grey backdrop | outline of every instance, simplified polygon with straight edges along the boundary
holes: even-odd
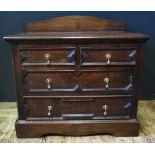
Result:
[[[147,42],[145,49],[144,67],[140,94],[140,98],[143,99],[150,99],[155,98],[155,42],[155,12],[0,12],[0,76],[0,101],[14,101],[16,100],[15,93],[14,82],[12,70],[11,59],[11,49],[8,43],[7,43],[1,38],[4,36],[8,34],[12,34],[22,32],[26,31],[25,30],[25,23],[28,21],[48,19],[54,17],[58,16],[73,15],[86,15],[95,16],[108,19],[123,19],[127,21],[127,30],[131,32],[135,32],[148,34],[151,36],[151,40]]]

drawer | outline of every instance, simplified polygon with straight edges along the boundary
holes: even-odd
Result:
[[[21,64],[23,66],[32,65],[30,66],[47,65],[75,65],[75,48],[69,48],[65,47],[67,48],[63,48],[57,49],[59,48],[53,49],[28,49],[22,50],[21,48],[20,52]]]
[[[85,47],[81,47],[80,51],[81,55],[81,62],[80,62],[82,66],[89,66],[94,65],[98,66],[113,65],[135,65],[136,63],[136,49],[130,49],[118,48],[120,49],[114,48],[111,49],[107,48],[108,49],[104,48],[105,49],[99,48]]]
[[[25,103],[26,109],[27,119],[40,118],[41,119],[70,119],[116,119],[129,118],[130,116],[131,106],[132,106],[130,97],[111,97],[113,98],[107,97],[70,97],[66,98],[62,97],[57,97],[59,98],[25,98]]]
[[[50,71],[48,72],[29,72],[24,76],[23,80],[23,84],[25,92],[77,92],[108,92],[113,91],[115,92],[120,91],[124,92],[131,91],[133,86],[134,78],[134,72],[130,71],[82,71],[78,73],[74,71],[66,71],[62,72],[54,71]]]

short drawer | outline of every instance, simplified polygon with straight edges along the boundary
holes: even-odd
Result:
[[[72,97],[68,98],[61,97],[57,98],[25,98],[25,103],[26,109],[27,119],[56,119],[104,119],[116,119],[129,118],[132,105],[130,97],[111,97],[113,98],[105,97]]]
[[[21,65],[24,66],[30,65],[32,66],[49,65],[75,65],[75,48],[67,48],[66,46],[66,48],[44,49],[22,49],[20,51]]]
[[[116,65],[135,65],[136,63],[136,56],[137,52],[136,49],[130,49],[122,48],[116,49],[118,48],[111,48],[110,50],[110,47],[106,49],[106,46],[103,50],[103,48],[83,47],[81,47],[80,52],[81,50],[81,65],[84,66],[99,66]]]
[[[127,92],[132,90],[134,83],[134,72],[132,71],[82,71],[78,73],[74,71],[66,71],[62,72],[54,71],[50,71],[48,72],[29,72],[25,75],[24,76],[23,81],[24,91],[27,92],[79,92],[109,92],[111,91],[116,92],[118,91]]]

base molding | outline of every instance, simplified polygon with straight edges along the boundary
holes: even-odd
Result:
[[[36,138],[51,134],[52,135],[57,135],[76,136],[84,136],[89,135],[104,134],[108,134],[119,137],[132,136],[138,136],[139,132],[140,124],[137,120],[138,119],[132,119],[128,120],[85,120],[57,121],[31,121],[17,120],[15,124],[17,138]]]

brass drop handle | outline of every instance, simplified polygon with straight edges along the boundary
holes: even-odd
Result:
[[[49,54],[45,54],[45,59],[47,60],[47,64],[51,64],[51,60],[50,62],[51,58],[51,55]]]
[[[48,116],[51,116],[52,106],[48,106]]]
[[[106,85],[105,86],[106,89],[110,88],[109,87],[109,83],[110,79],[107,77],[103,79],[105,80],[104,81]]]
[[[47,78],[46,81],[48,90],[49,89],[51,89],[52,79],[51,78]]]
[[[110,61],[111,57],[112,57],[110,53],[107,53],[105,56],[105,57],[107,60],[107,64],[108,64],[112,63]]]
[[[107,115],[107,111],[108,107],[107,105],[103,105],[103,107],[102,107],[104,111],[103,115],[106,116]]]

